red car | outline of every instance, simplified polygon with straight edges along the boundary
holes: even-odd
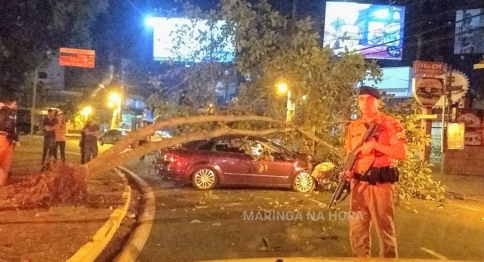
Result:
[[[164,149],[158,157],[156,168],[159,174],[163,177],[185,183],[190,183],[196,188],[202,190],[208,190],[218,186],[227,185],[238,186],[275,187],[290,188],[299,192],[311,192],[315,186],[316,180],[310,175],[315,164],[310,156],[292,151],[267,139],[251,136],[229,135],[218,137],[208,140],[189,142],[181,147]]]

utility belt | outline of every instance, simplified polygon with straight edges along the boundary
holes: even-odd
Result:
[[[367,182],[371,185],[390,183],[392,184],[399,181],[399,173],[397,168],[395,167],[390,167],[386,166],[388,167],[371,167],[366,174],[362,175],[362,174],[355,173],[353,177],[357,180],[365,182]]]

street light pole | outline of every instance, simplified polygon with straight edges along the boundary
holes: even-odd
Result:
[[[33,95],[32,100],[31,117],[31,121],[30,119],[31,126],[31,130],[30,131],[32,137],[34,135],[35,117],[36,100],[36,96],[38,79],[38,70],[39,69],[35,68],[34,72],[34,76]]]
[[[294,104],[291,100],[291,92],[289,89],[287,92],[287,107],[286,118],[286,122],[291,122],[293,120],[295,111],[295,102]]]
[[[286,122],[290,122],[293,120],[295,111],[295,102],[294,104],[291,100],[291,92],[288,87],[288,85],[284,82],[280,82],[276,85],[277,87],[277,91],[280,95],[281,94],[287,93],[287,97],[286,114]]]

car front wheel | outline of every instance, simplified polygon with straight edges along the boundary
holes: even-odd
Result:
[[[298,174],[294,179],[293,184],[293,190],[304,193],[311,192],[315,187],[315,180],[311,175],[310,173],[303,171]]]
[[[192,176],[192,184],[196,189],[203,190],[209,190],[214,188],[217,182],[217,177],[216,172],[209,168],[201,168],[194,172]]]

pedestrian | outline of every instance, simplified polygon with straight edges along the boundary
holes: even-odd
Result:
[[[57,111],[51,108],[47,110],[48,114],[43,120],[44,136],[43,150],[42,159],[42,166],[41,170],[43,171],[48,169],[51,161],[54,159],[56,146],[55,136],[55,132],[54,128],[57,122],[56,115]]]
[[[81,137],[79,143],[81,158],[81,164],[84,164],[85,162],[85,135],[86,137],[85,131],[87,124],[82,128],[81,133]]]
[[[13,155],[13,149],[20,146],[20,142],[18,136],[16,128],[16,119],[17,99],[15,95],[11,93],[7,94],[3,94],[0,99],[1,103],[0,106],[0,187],[6,185],[11,166]]]
[[[91,117],[87,122],[86,126],[84,130],[85,134],[84,145],[85,154],[84,163],[88,162],[93,158],[97,157],[98,153],[98,139],[100,135],[100,128],[96,121],[95,117]]]
[[[54,128],[55,139],[56,143],[56,147],[54,156],[57,161],[57,154],[59,150],[60,154],[60,155],[62,162],[65,162],[65,152],[66,140],[67,126],[64,113],[61,111],[57,113],[56,118],[57,122]]]
[[[375,227],[379,241],[380,252],[378,256],[388,258],[398,258],[394,219],[394,201],[395,193],[394,184],[398,179],[398,171],[396,167],[396,161],[406,159],[407,155],[406,147],[407,141],[403,128],[399,121],[392,117],[385,114],[379,110],[381,103],[381,96],[378,90],[369,86],[364,86],[359,89],[358,102],[358,107],[361,112],[361,118],[351,122],[347,131],[346,148],[349,152],[353,151],[360,141],[370,123],[375,123],[379,125],[379,131],[376,138],[364,143],[360,148],[355,151],[357,158],[352,171],[345,174],[351,183],[350,206],[350,212],[355,215],[355,219],[350,219],[350,240],[353,256],[358,257],[371,257],[371,248],[370,229],[372,225]]]

